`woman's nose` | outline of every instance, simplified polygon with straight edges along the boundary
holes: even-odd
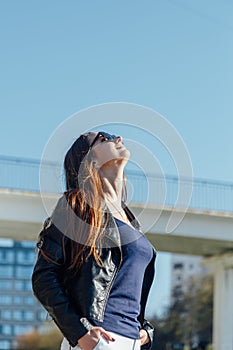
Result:
[[[117,136],[116,140],[117,142],[118,143],[123,141],[123,140],[122,136]]]

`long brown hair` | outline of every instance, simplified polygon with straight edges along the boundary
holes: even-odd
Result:
[[[64,166],[66,186],[66,191],[64,194],[67,204],[67,208],[72,210],[67,210],[68,215],[65,236],[74,237],[71,241],[71,246],[69,268],[77,272],[88,256],[92,255],[98,265],[102,265],[101,254],[101,242],[108,219],[108,212],[104,208],[104,195],[102,187],[102,181],[98,171],[93,165],[93,161],[87,134],[83,134],[76,140],[66,154],[64,161]],[[126,202],[126,178],[124,173],[123,178],[122,200]],[[81,219],[77,225],[77,217]],[[64,244],[63,245],[63,252],[65,253]]]

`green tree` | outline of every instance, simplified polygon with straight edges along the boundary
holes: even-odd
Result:
[[[200,341],[205,341],[211,343],[212,337],[213,302],[213,281],[211,276],[205,276],[205,277],[191,280],[188,287],[188,291],[185,293],[175,290],[173,297],[174,302],[165,313],[163,317],[159,318],[155,316],[152,321],[156,326],[155,341],[153,347],[154,350],[167,350],[172,348],[169,344],[179,343],[190,344],[195,340]]]
[[[17,346],[16,349],[21,350],[56,350],[60,348],[60,345],[62,340],[62,336],[60,332],[57,328],[46,323],[46,324],[41,331],[35,330],[34,330],[27,334],[21,335],[17,337],[16,342]]]

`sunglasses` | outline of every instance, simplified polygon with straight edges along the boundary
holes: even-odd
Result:
[[[101,137],[103,137],[102,141],[100,142],[115,142],[117,140],[118,136],[109,134],[110,133],[102,132],[103,131],[99,132],[98,133],[91,144],[89,148],[90,149],[94,146],[95,142]]]

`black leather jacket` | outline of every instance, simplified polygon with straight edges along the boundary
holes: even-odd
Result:
[[[118,271],[120,267],[122,258],[119,232],[114,219],[110,213],[108,223],[105,231],[106,243],[108,239],[115,243],[108,249],[103,249],[101,257],[105,267],[98,266],[91,255],[75,276],[70,274],[65,261],[63,246],[68,257],[69,253],[69,246],[71,239],[63,235],[56,227],[51,220],[49,222],[41,233],[39,245],[48,258],[45,258],[39,249],[37,261],[35,265],[32,277],[32,283],[34,294],[48,312],[63,334],[73,347],[77,345],[78,339],[82,337],[92,326],[91,320],[103,321],[105,309],[110,291]],[[150,349],[153,337],[153,326],[144,319],[145,308],[149,292],[154,276],[154,265],[156,254],[154,249],[154,255],[145,272],[141,296],[141,311],[138,317],[141,327],[147,331],[151,341],[140,348],[144,349]],[[126,206],[125,211],[131,222],[136,229],[140,229],[140,225],[131,212]]]

